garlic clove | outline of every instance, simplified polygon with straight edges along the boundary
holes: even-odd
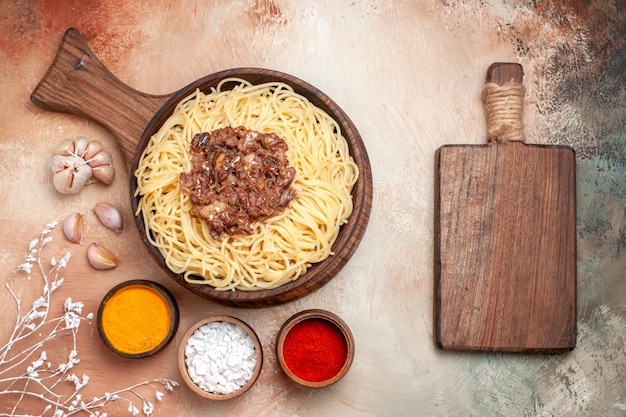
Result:
[[[84,158],[88,161],[103,150],[103,145],[98,141],[94,140],[94,141],[89,142],[85,150]]]
[[[86,161],[92,168],[98,166],[112,164],[112,155],[106,151],[102,150],[90,156],[85,156]]]
[[[109,203],[99,202],[94,206],[93,210],[100,222],[106,227],[118,233],[122,232],[123,224],[123,219],[120,211],[113,205]]]
[[[103,165],[92,167],[92,174],[95,179],[100,182],[106,185],[110,185],[113,181],[115,177],[115,170],[113,165]]]
[[[91,142],[85,155],[86,161],[93,170],[93,177],[98,181],[106,185],[110,185],[113,181],[115,174],[112,155],[107,151],[103,150],[102,145],[97,141]]]
[[[87,159],[87,162],[92,169],[94,178],[102,183],[106,185],[110,185],[114,179],[115,173],[112,161],[112,155],[106,151],[102,150]]]
[[[75,156],[55,155],[50,165],[53,175],[53,184],[58,191],[64,194],[74,194],[81,190],[88,182],[92,177],[92,168],[88,165],[84,163],[80,163]]]
[[[79,136],[74,139],[74,154],[84,158],[88,148],[89,144],[89,140],[85,137]]]
[[[116,267],[118,263],[118,259],[107,249],[103,246],[96,242],[92,242],[89,246],[87,250],[87,254],[88,260],[92,267],[96,269],[101,270],[111,269]]]
[[[63,224],[63,232],[65,236],[70,242],[77,243],[81,245],[83,244],[83,224],[84,216],[80,213],[76,212],[69,215],[64,219]]]
[[[69,156],[75,153],[74,139],[66,139],[61,142],[55,147],[54,152],[54,153],[58,155]]]

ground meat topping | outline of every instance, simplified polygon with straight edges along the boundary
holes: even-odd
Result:
[[[238,234],[250,234],[252,230],[251,223],[262,221],[283,212],[296,193],[290,186],[295,176],[295,169],[289,166],[286,153],[288,146],[284,140],[273,133],[267,134],[251,131],[241,126],[220,128],[212,132],[197,133],[191,141],[192,168],[191,172],[181,174],[180,182],[183,193],[189,196],[193,206],[192,215],[205,221],[213,238],[218,239],[224,233],[231,235]]]

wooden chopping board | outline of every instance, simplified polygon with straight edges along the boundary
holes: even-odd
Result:
[[[522,110],[523,104],[523,69],[519,64],[497,63],[490,66],[483,95],[486,109],[489,143],[484,145],[444,145],[436,151],[435,200],[435,340],[440,348],[450,350],[520,352],[557,352],[571,350],[576,346],[576,237],[575,152],[568,146],[527,144],[523,142]]]

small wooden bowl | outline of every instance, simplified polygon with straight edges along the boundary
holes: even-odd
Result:
[[[355,349],[354,337],[350,329],[344,321],[334,313],[328,311],[317,309],[312,309],[303,311],[294,315],[285,322],[281,328],[277,337],[276,352],[280,366],[290,379],[303,386],[313,388],[320,388],[328,386],[340,380],[348,371],[352,363],[354,357]],[[297,325],[303,322],[312,319],[322,320],[330,324],[340,331],[346,343],[346,349],[347,349],[345,361],[339,371],[331,377],[322,381],[309,381],[302,378],[295,374],[288,366],[284,356],[285,340],[290,331]]]
[[[256,381],[261,371],[263,359],[263,353],[261,344],[258,336],[252,328],[244,322],[234,317],[223,315],[215,315],[203,319],[193,324],[181,339],[178,351],[178,365],[181,376],[186,385],[195,393],[204,398],[221,401],[235,398],[247,392]],[[228,394],[222,394],[209,392],[201,388],[194,382],[189,374],[186,362],[186,356],[185,349],[191,336],[203,325],[212,322],[227,322],[235,325],[243,329],[252,338],[257,355],[257,360],[254,370],[250,379],[238,390]]]
[[[177,303],[174,297],[168,289],[159,283],[148,280],[130,280],[121,283],[113,287],[103,298],[100,304],[97,316],[97,327],[99,335],[106,346],[115,353],[121,356],[129,358],[143,358],[155,354],[169,344],[178,329],[179,319],[179,311]],[[112,297],[120,291],[128,289],[134,287],[143,287],[151,290],[158,294],[164,301],[169,312],[170,326],[163,340],[157,345],[150,350],[133,353],[120,350],[109,340],[103,325],[103,313],[107,304]]]

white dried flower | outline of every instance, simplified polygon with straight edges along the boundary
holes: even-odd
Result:
[[[74,383],[75,387],[75,389],[77,392],[81,389],[87,384],[89,380],[88,376],[84,374],[82,375],[82,379],[79,379],[75,374],[71,374],[65,379],[67,380]]]
[[[27,369],[28,377],[33,379],[37,379],[39,376],[39,375],[35,368],[31,366],[30,365]]]
[[[109,402],[121,399],[131,402],[130,398],[125,398],[119,394],[131,395],[142,400],[144,414],[151,415],[154,410],[154,404],[144,398],[138,389],[157,382],[162,384],[170,391],[179,384],[175,381],[156,379],[142,382],[100,397],[94,397],[92,402],[85,403],[79,392],[89,381],[88,375],[83,374],[80,378],[74,373],[67,375],[68,371],[80,363],[77,349],[70,350],[67,362],[53,365],[48,359],[46,350],[41,348],[47,342],[67,329],[71,329],[72,344],[76,346],[76,338],[80,322],[85,319],[92,320],[94,316],[92,312],[83,317],[82,313],[84,306],[82,302],[74,302],[69,296],[63,304],[64,314],[59,317],[49,318],[52,293],[62,285],[64,279],[59,276],[59,270],[67,266],[70,258],[69,252],[57,262],[53,257],[50,262],[52,268],[43,270],[42,248],[52,241],[52,237],[45,237],[57,223],[47,224],[40,238],[31,241],[25,261],[11,272],[5,286],[15,303],[18,319],[8,341],[0,349],[0,395],[0,403],[18,398],[12,409],[12,415],[25,415],[20,402],[25,398],[29,398],[29,403],[38,399],[43,403],[43,414],[53,413],[53,417],[65,417],[85,410],[89,416],[107,417],[107,413],[98,410]],[[32,267],[37,267],[38,276],[43,280],[42,295],[36,298],[31,309],[22,314],[21,309],[21,300],[11,286],[11,282],[18,271],[27,271],[27,279],[31,280]],[[30,342],[30,348],[16,355],[11,350],[18,342],[36,337],[40,339]],[[15,369],[24,364],[24,368],[17,376],[4,378],[4,372],[8,369]],[[60,381],[68,381],[74,385],[74,392],[67,392],[67,387],[61,389]],[[22,386],[22,395],[14,396],[16,385]],[[140,412],[135,406],[131,406],[130,411],[137,416]],[[157,390],[156,397],[160,402],[164,395]],[[33,361],[34,355],[38,352],[40,356]],[[59,323],[53,327],[48,324]],[[36,391],[30,391],[36,386]],[[12,388],[6,391],[7,386]]]
[[[46,312],[45,311],[41,311],[33,310],[26,316],[25,321],[25,323],[29,323],[35,320],[46,316]]]
[[[143,403],[143,413],[148,416],[150,416],[154,411],[154,405],[150,402],[146,400]]]
[[[33,302],[33,309],[46,308],[48,307],[48,303],[46,298],[42,297],[39,297],[38,299]]]
[[[163,380],[165,387],[168,391],[173,391],[174,387],[178,386],[178,382],[177,382],[173,380]]]
[[[72,302],[71,298],[68,297],[65,302],[64,305],[64,310],[67,312],[73,312],[79,315],[82,314],[82,309],[84,305],[82,302]]]
[[[50,231],[50,230],[54,228],[58,225],[58,221],[54,221],[47,224],[46,225],[42,233],[42,235],[47,235]]]
[[[58,267],[59,269],[64,268],[66,267],[70,260],[71,256],[70,252],[67,252],[61,259]]]
[[[68,364],[72,365],[77,364],[81,361],[80,360],[78,357],[78,352],[74,349],[70,351],[68,359]]]
[[[29,262],[25,262],[18,266],[18,270],[24,271],[28,274],[31,274],[33,264]]]
[[[53,281],[51,287],[50,292],[53,292],[60,287],[63,283],[63,278],[60,278],[60,279]]]
[[[78,406],[82,399],[82,397],[80,393],[78,394],[77,394],[71,404],[74,406]]]
[[[63,319],[65,322],[65,329],[74,329],[79,327],[80,325],[80,316],[77,315],[73,312],[69,311],[64,314]]]

